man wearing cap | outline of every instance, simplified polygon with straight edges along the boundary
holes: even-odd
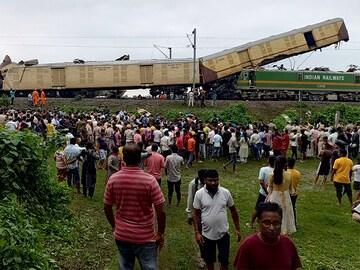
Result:
[[[347,158],[347,151],[344,149],[339,149],[339,158],[335,160],[334,164],[333,165],[333,171],[331,176],[331,180],[335,183],[334,184],[338,201],[338,205],[341,206],[342,204],[342,198],[343,194],[347,194],[350,204],[351,207],[352,205],[352,200],[351,179],[352,173],[353,163],[351,159]]]
[[[127,124],[126,128],[127,128],[124,133],[125,138],[126,140],[126,144],[131,143],[129,142],[134,142],[134,130],[133,132],[131,124]]]

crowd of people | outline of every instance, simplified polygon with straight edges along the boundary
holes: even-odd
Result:
[[[269,261],[263,255],[270,249],[274,249],[273,256],[280,257],[270,268],[295,269],[301,266],[294,244],[290,239],[284,236],[295,232],[298,227],[296,211],[297,188],[301,173],[295,169],[296,162],[306,162],[310,157],[319,158],[319,165],[314,181],[315,186],[321,175],[323,188],[329,175],[334,184],[339,205],[342,205],[342,195],[347,194],[353,213],[353,218],[360,222],[360,165],[353,166],[353,159],[358,156],[360,131],[354,123],[344,124],[340,122],[337,126],[326,125],[322,122],[304,125],[288,123],[281,132],[272,121],[266,124],[261,121],[244,125],[231,122],[222,123],[216,115],[209,121],[203,121],[191,114],[179,113],[178,118],[170,119],[144,112],[136,114],[119,111],[111,116],[109,107],[88,112],[78,112],[66,113],[58,109],[50,110],[40,109],[19,111],[0,108],[0,124],[11,130],[21,130],[28,129],[43,136],[45,144],[58,132],[63,134],[66,139],[63,148],[56,151],[54,156],[60,181],[65,181],[79,193],[93,198],[95,190],[97,170],[106,170],[106,189],[104,197],[104,207],[107,218],[113,229],[119,253],[119,269],[132,269],[136,256],[144,269],[157,269],[157,248],[163,246],[166,221],[165,198],[162,192],[163,171],[167,182],[167,205],[171,207],[174,190],[178,206],[181,200],[181,165],[188,169],[195,163],[207,160],[213,162],[226,161],[222,166],[225,171],[230,164],[235,175],[237,164],[246,164],[249,158],[256,160],[267,159],[268,165],[259,170],[259,195],[247,227],[253,228],[256,219],[261,232],[244,240],[237,254],[234,266],[238,269],[265,269],[264,264]],[[187,204],[188,223],[194,226],[196,241],[199,245],[202,258],[209,269],[214,269],[217,247],[221,269],[227,269],[229,262],[229,226],[226,209],[229,208],[235,227],[237,241],[241,239],[239,221],[234,201],[229,191],[219,186],[219,173],[213,169],[200,169],[195,179],[190,182]],[[355,204],[354,205],[351,183],[352,173],[354,177]],[[154,232],[155,215],[157,222],[157,233]],[[116,216],[112,210],[112,205],[116,205]]]

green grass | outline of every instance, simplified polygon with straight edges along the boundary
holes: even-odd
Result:
[[[298,219],[300,227],[298,231],[290,236],[295,242],[304,267],[304,269],[359,269],[360,261],[359,251],[360,237],[360,225],[351,219],[350,208],[347,198],[344,197],[343,207],[337,207],[334,187],[329,182],[323,191],[319,186],[314,188],[311,184],[319,160],[313,159],[305,163],[297,163],[296,167],[301,173],[297,205]],[[258,174],[259,168],[265,165],[265,161],[254,161],[250,159],[247,164],[237,164],[238,175],[234,175],[229,171],[224,172],[220,163],[205,162],[201,163],[194,163],[194,167],[189,170],[182,169],[182,200],[179,207],[173,206],[166,208],[167,219],[165,248],[159,255],[160,269],[182,269],[186,270],[197,269],[197,259],[198,249],[194,239],[193,227],[187,224],[187,216],[185,212],[188,184],[195,176],[198,168],[216,168],[220,173],[220,185],[229,189],[233,195],[240,219],[242,239],[257,229],[251,230],[245,227],[245,223],[249,221],[258,193]],[[83,198],[80,194],[76,196],[71,207],[80,218],[84,220],[88,227],[89,233],[83,236],[79,244],[74,247],[74,253],[62,262],[66,262],[63,269],[117,269],[117,259],[115,245],[110,227],[102,210],[103,206],[102,199],[105,186],[105,176],[104,171],[99,171],[97,184],[94,199]],[[232,263],[239,245],[235,240],[234,229],[230,214],[228,214],[230,224],[231,246],[230,262]],[[166,182],[163,181],[163,190],[166,198],[167,191]]]

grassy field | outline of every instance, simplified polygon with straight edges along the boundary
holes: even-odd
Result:
[[[295,242],[304,267],[304,269],[359,269],[360,261],[359,251],[360,237],[360,225],[351,219],[350,208],[347,198],[344,198],[343,207],[337,207],[334,187],[329,182],[323,191],[319,186],[313,187],[311,183],[318,163],[318,159],[311,159],[305,163],[297,163],[296,167],[301,173],[297,206],[299,226],[299,230],[290,236]],[[214,163],[208,161],[197,163],[189,170],[182,169],[182,200],[179,207],[171,206],[166,209],[167,218],[165,247],[159,256],[160,269],[182,269],[186,270],[197,269],[197,259],[198,249],[195,242],[193,227],[187,224],[187,216],[185,212],[188,184],[196,175],[198,168],[216,168],[220,173],[220,184],[231,191],[240,216],[242,239],[258,229],[251,230],[245,227],[245,223],[249,221],[258,193],[258,174],[259,168],[266,165],[265,160],[255,161],[250,159],[247,164],[237,164],[238,175],[234,175],[230,172],[222,169],[222,162]],[[78,246],[74,247],[74,253],[68,258],[64,259],[64,269],[117,269],[117,261],[115,245],[110,228],[103,212],[103,196],[105,177],[104,171],[98,171],[98,180],[95,193],[95,197],[91,200],[80,195],[76,195],[71,207],[90,229],[90,233],[86,234]],[[234,227],[229,213],[231,241],[231,247],[230,262],[232,263],[239,244],[235,241]],[[163,188],[165,196],[168,190],[164,181]]]

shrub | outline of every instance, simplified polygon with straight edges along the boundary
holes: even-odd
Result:
[[[0,225],[0,269],[44,269],[57,268],[56,263],[49,255],[56,257],[70,245],[74,244],[76,238],[75,233],[80,225],[68,208],[71,198],[69,189],[59,184],[47,165],[48,158],[51,154],[53,143],[48,147],[42,147],[42,137],[27,131],[12,131],[2,128],[0,134]]]
[[[8,106],[10,105],[10,101],[8,96],[5,94],[3,94],[0,98],[0,106]]]
[[[295,109],[287,109],[289,110],[285,110],[281,115],[276,117],[273,119],[273,123],[276,125],[279,130],[283,130],[283,129],[286,125],[289,122],[293,124],[295,123],[295,122],[298,118],[298,111]]]
[[[237,123],[245,125],[252,121],[251,117],[247,114],[245,106],[242,102],[237,102],[239,103],[233,103],[228,106],[222,111],[219,113],[219,117],[220,121],[227,122],[232,121],[235,123]]]

